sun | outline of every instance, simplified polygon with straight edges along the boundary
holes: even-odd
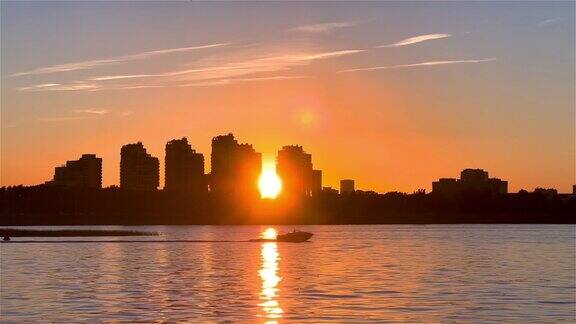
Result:
[[[262,232],[261,237],[265,239],[276,239],[277,235],[277,231],[273,228],[267,228],[266,230]]]
[[[268,163],[263,166],[263,169],[258,182],[258,186],[262,197],[263,198],[275,199],[279,194],[282,188],[282,184],[281,180],[276,173],[275,166],[273,163]]]

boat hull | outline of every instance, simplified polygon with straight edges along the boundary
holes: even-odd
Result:
[[[262,239],[264,238],[249,240],[252,242],[287,242],[296,243],[307,242],[313,235],[312,233],[304,232],[290,232],[292,233],[281,234],[277,235],[276,239]]]

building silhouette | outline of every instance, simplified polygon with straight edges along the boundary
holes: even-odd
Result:
[[[432,183],[432,193],[446,197],[454,197],[458,193],[460,188],[458,184],[458,180],[453,178],[440,178],[439,180]]]
[[[207,192],[207,187],[204,172],[204,156],[194,150],[188,142],[187,138],[170,140],[166,145],[165,150],[165,184],[164,189],[169,191],[194,193]]]
[[[539,187],[534,189],[534,193],[543,196],[547,199],[550,200],[555,198],[558,197],[558,193],[557,189],[551,188],[545,188]]]
[[[344,179],[340,181],[340,194],[349,194],[354,193],[355,189],[355,181],[350,179]]]
[[[338,196],[338,190],[327,186],[322,188],[322,192],[324,195],[337,196]]]
[[[55,168],[53,180],[49,184],[59,185],[68,187],[81,188],[102,188],[102,159],[95,156],[95,154],[83,154],[79,160],[66,161],[66,164]]]
[[[312,173],[312,186],[311,190],[312,196],[316,196],[322,192],[322,171],[320,170],[313,170]]]
[[[209,183],[211,192],[220,195],[229,195],[242,196],[247,198],[260,196],[257,183],[262,169],[262,158],[261,153],[256,152],[251,144],[239,144],[232,133],[228,134],[214,137],[212,141],[211,164],[211,171]]]
[[[120,189],[147,191],[156,190],[159,185],[159,162],[158,158],[154,157],[147,153],[142,143],[138,142],[139,143],[124,145],[121,149],[120,178]]]
[[[465,193],[470,194],[486,194],[492,197],[504,195],[508,193],[508,182],[497,178],[489,178],[488,172],[481,169],[464,169],[460,175],[460,179],[446,178],[442,178],[432,183],[432,193],[449,198]]]
[[[304,151],[302,146],[292,145],[282,147],[278,152],[276,170],[279,177],[282,179],[283,187],[282,195],[310,196],[312,194],[314,174],[313,173],[312,156]]]

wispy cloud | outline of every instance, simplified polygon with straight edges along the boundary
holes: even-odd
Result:
[[[227,43],[216,43],[216,44],[166,49],[150,51],[128,55],[107,59],[92,60],[56,65],[34,69],[29,71],[15,73],[10,76],[14,77],[19,76],[43,74],[91,69],[101,66],[126,62],[134,60],[143,59],[161,55],[205,49],[213,48],[228,45]]]
[[[218,86],[234,84],[239,83],[250,82],[273,81],[278,81],[299,79],[303,79],[310,78],[310,76],[273,76],[269,77],[242,78],[224,79],[211,81],[197,82],[190,83],[186,84],[179,84],[178,87],[201,87]]]
[[[290,31],[293,31],[307,33],[323,33],[342,28],[350,27],[355,25],[357,23],[351,22],[331,22],[327,23],[312,24],[295,27],[290,29]]]
[[[66,84],[54,84],[48,87],[31,86],[19,89],[23,91],[70,91],[74,90],[83,91],[119,90],[165,87],[170,86],[187,86],[191,84],[195,86],[216,85],[228,84],[232,82],[239,82],[240,78],[255,75],[252,79],[257,79],[259,73],[286,71],[293,67],[306,65],[318,60],[330,59],[365,52],[360,49],[345,49],[333,51],[304,51],[289,53],[241,56],[232,59],[219,57],[195,62],[195,66],[191,68],[153,74],[115,75],[92,77],[85,81],[77,81]],[[287,79],[285,76],[265,76],[269,80]],[[106,81],[121,81],[125,84],[111,83]]]
[[[117,80],[126,79],[137,78],[150,77],[155,75],[147,74],[138,74],[136,75],[120,75],[104,76],[100,76],[88,78],[88,80],[93,81],[106,81]]]
[[[418,63],[397,65],[381,66],[370,67],[350,69],[338,71],[340,73],[358,72],[383,70],[392,69],[411,68],[415,67],[436,66],[440,65],[461,64],[479,63],[486,62],[495,61],[497,58],[485,58],[483,59],[455,60],[437,61],[422,62]]]
[[[99,90],[122,90],[141,89],[158,88],[162,88],[166,86],[164,85],[130,85],[126,86],[119,86],[103,87]]]
[[[63,84],[59,84],[55,83],[35,85],[31,86],[18,88],[18,90],[23,91],[67,91],[90,90],[95,90],[101,88],[101,86],[97,84],[93,83],[89,83],[82,81],[76,81],[71,83]]]
[[[562,21],[563,19],[559,17],[555,17],[557,18],[552,18],[541,21],[537,24],[540,27],[544,27],[548,26],[553,25]]]
[[[40,84],[31,86],[23,87],[18,88],[18,90],[23,91],[30,91],[43,89],[53,87],[61,86],[61,84],[57,83],[46,83],[44,84]]]
[[[361,50],[356,49],[352,50],[344,50],[320,53],[304,55],[297,55],[290,57],[288,57],[289,60],[298,61],[309,61],[328,58],[348,55],[360,53],[365,51],[366,50]]]
[[[234,79],[231,81],[242,82],[265,81],[286,80],[303,79],[310,78],[310,76],[272,76],[270,77],[265,77],[245,78]]]
[[[419,43],[431,40],[440,39],[450,37],[453,35],[449,34],[425,34],[427,35],[422,35],[411,37],[391,44],[376,46],[379,48],[383,48],[398,47],[410,45]]]
[[[38,122],[39,121],[46,122],[61,122],[66,121],[81,120],[97,118],[94,116],[60,116],[58,117],[37,117]]]
[[[81,114],[85,114],[102,115],[107,114],[109,111],[105,109],[78,109],[73,111],[76,113]]]
[[[292,67],[306,65],[313,61],[332,58],[360,53],[365,51],[358,49],[352,49],[350,50],[343,50],[323,52],[308,52],[292,54],[285,54],[249,57],[229,62],[213,62],[209,63],[204,67],[174,71],[155,75],[158,77],[177,77],[173,80],[182,80],[221,79],[235,77],[264,72],[273,72],[286,70]]]

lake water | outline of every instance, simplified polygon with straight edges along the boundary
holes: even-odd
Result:
[[[572,322],[576,321],[575,230],[574,225],[466,225],[384,226],[301,226],[297,228],[315,233],[311,243],[117,243],[109,240],[164,240],[168,239],[209,240],[245,240],[257,237],[267,226],[161,226],[139,227],[95,226],[89,228],[150,230],[162,233],[161,237],[143,238],[88,238],[109,241],[101,243],[43,243],[1,244],[1,296],[0,311],[2,322],[73,322],[116,321],[159,322],[248,322],[252,323],[317,322]],[[275,226],[278,231],[290,231],[289,227]]]

